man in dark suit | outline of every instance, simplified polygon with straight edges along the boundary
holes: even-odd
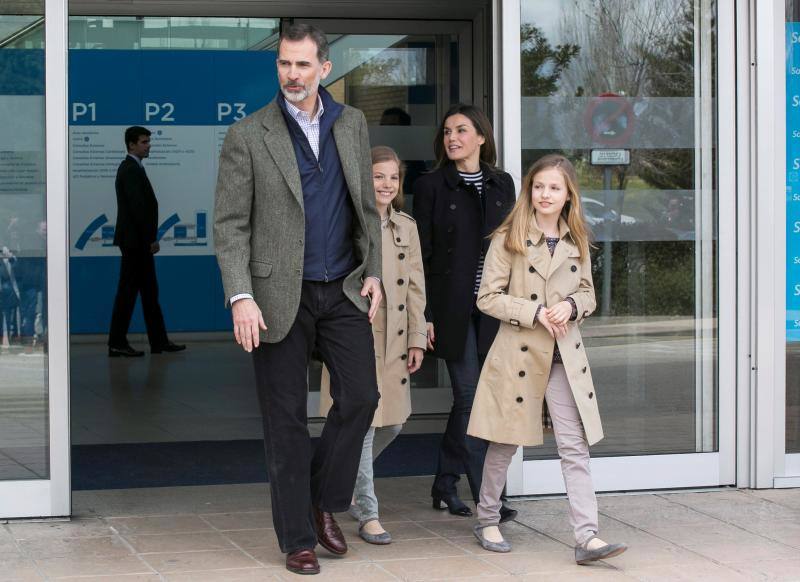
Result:
[[[125,136],[127,155],[118,168],[115,185],[118,210],[114,240],[114,244],[119,247],[122,254],[119,282],[113,309],[108,345],[110,357],[142,357],[144,353],[129,346],[126,336],[135,305],[137,294],[141,295],[142,305],[151,353],[174,352],[183,350],[186,346],[172,343],[168,339],[161,309],[158,302],[158,288],[153,255],[161,249],[157,241],[158,219],[158,203],[141,161],[149,156],[151,132],[144,127],[134,126],[126,129]]]
[[[336,555],[347,553],[347,543],[332,514],[349,508],[365,434],[371,423],[378,399],[374,349],[370,323],[381,302],[381,231],[375,201],[367,121],[362,112],[337,102],[320,84],[331,70],[325,33],[309,25],[293,24],[282,30],[276,66],[281,89],[272,102],[230,127],[221,152],[216,194],[214,239],[227,303],[231,305],[235,339],[253,356],[263,421],[275,532],[289,571],[315,575],[320,569],[314,548],[318,543]],[[307,425],[307,365],[315,346],[331,373],[331,392],[334,401],[315,451],[312,447]]]

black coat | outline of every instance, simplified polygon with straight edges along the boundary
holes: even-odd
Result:
[[[158,226],[158,203],[152,186],[143,168],[132,157],[127,156],[121,163],[118,169],[115,184],[117,203],[117,219],[115,229],[114,244],[122,248],[135,249],[149,249],[151,244],[156,242]]]
[[[463,182],[453,162],[418,179],[413,188],[413,211],[419,232],[426,279],[427,303],[426,318],[435,324],[434,356],[456,361],[462,357],[469,320],[475,305],[474,287],[481,251],[486,252],[490,242],[487,237],[504,219],[515,203],[515,186],[510,174],[481,165],[483,172],[483,191],[485,198],[485,214],[476,188]],[[486,355],[499,327],[499,321],[481,314],[478,337],[478,352]]]

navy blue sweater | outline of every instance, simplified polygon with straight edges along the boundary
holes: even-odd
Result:
[[[288,111],[283,96],[279,95],[278,102],[284,115],[292,141],[299,169],[304,201],[305,225],[305,239],[303,279],[314,281],[332,281],[348,275],[356,266],[352,234],[353,212],[352,203],[333,134],[333,125],[344,109],[324,88],[320,87],[319,92],[324,108],[320,123],[319,159],[315,156],[306,136],[297,122]]]

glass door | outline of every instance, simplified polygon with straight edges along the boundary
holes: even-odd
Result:
[[[705,486],[735,483],[735,370],[718,362],[735,361],[735,295],[719,291],[735,288],[734,188],[733,105],[732,14],[719,14],[712,0],[675,0],[657,4],[618,0],[522,0],[519,4],[519,112],[504,110],[504,143],[520,142],[519,176],[539,157],[557,150],[572,159],[578,169],[586,217],[595,238],[591,257],[598,308],[582,327],[606,438],[592,448],[593,477],[598,491]],[[521,449],[511,469],[508,488],[510,494],[540,494],[565,492],[553,435],[546,433],[544,446]],[[510,54],[509,35],[506,30],[503,54]]]
[[[783,442],[785,453],[783,471],[776,471],[775,486],[795,487],[800,484],[800,183],[800,104],[800,2],[792,0],[787,2],[785,33],[786,37],[786,158],[787,162],[786,183],[786,334],[785,402],[784,427],[777,429],[784,434],[777,435],[776,443]],[[781,427],[780,417],[776,425]]]
[[[45,2],[4,3],[0,13],[0,145],[0,518],[55,516],[70,514],[66,289],[66,234],[65,141],[66,0],[49,0]],[[47,33],[44,26],[47,13]]]
[[[362,110],[368,122],[371,145],[389,145],[395,149],[408,168],[404,186],[406,211],[411,213],[413,201],[411,186],[418,176],[433,166],[433,140],[438,124],[449,105],[460,101],[473,103],[475,82],[473,71],[472,21],[411,22],[403,21],[348,21],[327,19],[303,20],[325,30],[329,38],[333,70],[324,83],[336,99]],[[415,415],[448,412],[452,403],[452,394],[446,369],[440,360],[430,357],[424,360],[422,369],[412,376],[412,407]],[[309,400],[309,413],[315,416],[317,410],[319,363],[311,369],[312,396]]]

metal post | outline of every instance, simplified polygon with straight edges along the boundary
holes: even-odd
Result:
[[[614,230],[613,225],[614,221],[610,220],[608,217],[604,217],[604,223],[605,240],[603,246],[603,292],[601,310],[601,315],[605,316],[610,315],[611,309],[612,253],[612,245]],[[612,170],[610,166],[604,166],[603,171],[603,188],[605,192],[605,205],[608,210],[611,206],[611,174]]]

